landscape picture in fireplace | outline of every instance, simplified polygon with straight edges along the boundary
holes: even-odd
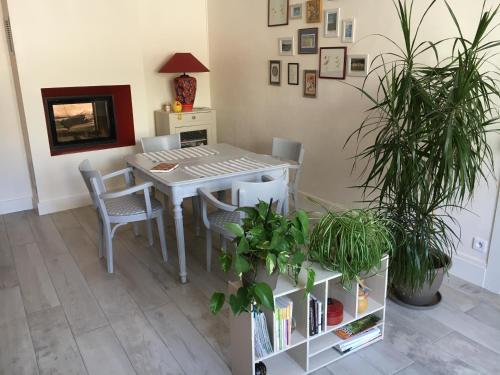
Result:
[[[70,87],[42,88],[41,91],[45,114],[51,156],[56,156],[65,154],[129,146],[135,145],[135,138],[131,91],[130,85],[112,85],[110,86],[92,86]]]
[[[116,135],[113,99],[111,96],[94,96],[90,97],[80,97],[48,98],[47,103],[50,125],[54,146],[57,147],[74,146],[75,144],[84,145],[109,142],[111,143],[116,141]]]

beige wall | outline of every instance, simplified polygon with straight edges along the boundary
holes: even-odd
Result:
[[[21,90],[24,103],[39,201],[38,206],[41,213],[45,213],[74,207],[88,202],[88,196],[77,170],[78,163],[86,157],[98,168],[106,171],[123,165],[123,157],[135,151],[133,147],[120,148],[52,157],[50,155],[40,89],[46,87],[131,84],[136,139],[154,134],[153,111],[160,108],[161,103],[171,100],[170,76],[156,73],[158,68],[171,53],[182,51],[190,51],[208,65],[208,50],[206,8],[206,0],[195,0],[187,2],[152,0],[145,1],[135,0],[40,1],[20,0],[8,0],[9,11],[14,37]],[[197,105],[210,105],[210,94],[208,73],[200,77],[200,87]],[[179,17],[180,7],[185,16]]]
[[[352,143],[343,149],[347,137],[361,122],[368,104],[356,91],[343,83],[362,85],[362,79],[350,77],[344,82],[320,79],[318,99],[302,98],[302,80],[300,86],[287,86],[286,64],[290,62],[300,63],[300,69],[318,69],[318,55],[278,56],[278,37],[294,36],[297,43],[297,29],[318,26],[322,35],[322,24],[307,24],[302,20],[291,20],[288,26],[267,28],[267,0],[250,1],[236,0],[208,0],[212,98],[214,106],[218,111],[218,128],[219,140],[229,142],[261,152],[270,152],[272,136],[282,136],[298,140],[304,143],[306,151],[301,186],[302,191],[329,201],[348,206],[361,198],[359,190],[348,188],[357,183],[356,175],[351,175],[352,160],[348,159],[354,155],[356,144]],[[382,51],[390,50],[390,44],[380,39],[366,36],[375,33],[383,33],[400,42],[399,26],[391,0],[361,0],[324,1],[324,9],[341,7],[341,18],[356,17],[358,43],[348,46],[349,53],[368,53],[373,57]],[[489,240],[495,207],[497,184],[492,177],[489,187],[480,187],[471,207],[475,214],[461,214],[457,216],[463,225],[460,257],[456,257],[457,272],[480,285],[484,274],[486,255],[473,252],[470,248],[473,235]],[[442,2],[432,12],[424,27],[423,37],[433,39],[454,35],[453,23]],[[450,1],[464,27],[464,34],[470,35],[479,16],[482,2],[466,2],[462,0]],[[268,86],[268,62],[271,58],[282,60],[282,86],[278,87]],[[343,45],[338,38],[320,38],[320,46],[336,46]],[[417,14],[429,1],[415,1]],[[498,138],[492,140],[497,158],[500,154]],[[492,37],[500,40],[500,29]]]
[[[32,192],[25,149],[21,130],[21,126],[15,91],[14,81],[10,63],[9,51],[5,34],[2,30],[0,33],[0,171],[1,175],[0,194],[0,214],[10,212],[28,209],[33,207],[32,200]],[[1,5],[0,8],[0,19],[3,19],[3,13]]]

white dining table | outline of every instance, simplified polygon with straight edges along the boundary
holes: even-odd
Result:
[[[227,144],[222,143],[206,146],[202,146],[150,153],[144,153],[127,156],[125,160],[129,166],[133,168],[136,176],[144,180],[152,182],[157,190],[165,194],[172,203],[174,216],[179,263],[179,273],[181,282],[186,284],[187,278],[183,216],[183,199],[198,196],[198,189],[203,187],[215,192],[230,189],[233,181],[261,181],[263,176],[267,175],[274,178],[284,177],[288,182],[288,162],[266,155],[258,154]],[[151,168],[161,162],[175,163],[179,166],[171,172],[158,173],[150,172]],[[284,202],[286,208],[289,202]]]

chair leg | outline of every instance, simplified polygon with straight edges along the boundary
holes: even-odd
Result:
[[[106,253],[107,269],[108,273],[112,274],[114,272],[113,257],[112,239],[111,235],[111,231],[109,227],[105,227],[107,228],[104,228],[104,234],[106,249]]]
[[[163,259],[166,263],[168,260],[167,246],[165,236],[165,231],[162,213],[156,218],[161,247]]]
[[[133,231],[135,236],[139,236],[139,224],[138,222],[134,222],[132,225],[133,227]]]
[[[98,215],[98,237],[99,253],[99,258],[103,258],[104,254],[104,238],[103,227],[103,223],[100,217],[100,215]]]
[[[149,219],[150,220],[146,220],[147,232],[149,246],[153,246],[154,243],[153,238],[153,234],[151,220]]]
[[[193,218],[195,226],[195,233],[198,238],[200,234],[200,208],[199,197],[196,196],[191,198],[193,199],[191,200],[192,204]]]
[[[207,272],[211,272],[211,268],[212,248],[212,234],[210,229],[207,229],[206,232],[206,266]]]

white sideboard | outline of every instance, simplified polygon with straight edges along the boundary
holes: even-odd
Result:
[[[191,112],[183,112],[177,113],[162,111],[155,111],[155,123],[156,135],[181,134],[181,141],[182,147],[196,146],[205,144],[213,144],[217,143],[216,125],[216,111],[208,108],[195,109]]]

